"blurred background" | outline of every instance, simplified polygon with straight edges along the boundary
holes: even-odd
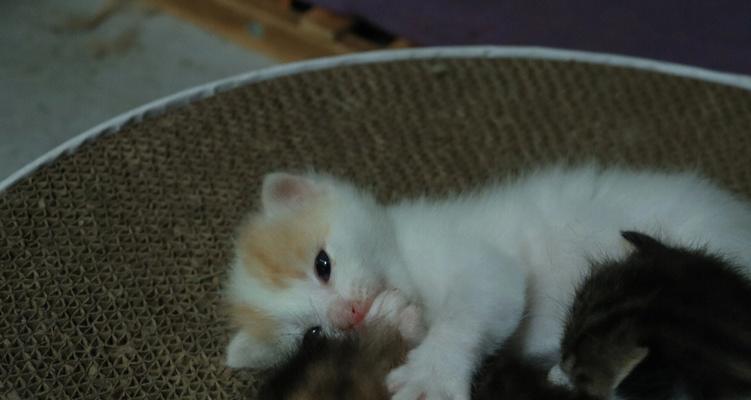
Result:
[[[332,55],[382,49],[445,45],[511,45],[540,46],[628,55],[697,66],[723,72],[751,74],[751,0],[633,0],[626,2],[594,0],[542,1],[514,0],[169,0],[8,0],[0,2],[0,179],[82,131],[139,105],[199,84],[280,63]]]

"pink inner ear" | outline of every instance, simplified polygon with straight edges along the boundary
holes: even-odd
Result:
[[[276,183],[273,188],[273,198],[279,201],[286,202],[304,197],[306,190],[305,185],[298,179],[290,178],[286,178]]]
[[[264,187],[264,197],[265,205],[274,207],[274,204],[283,205],[290,205],[311,196],[314,190],[312,182],[305,178],[281,173],[268,175]]]

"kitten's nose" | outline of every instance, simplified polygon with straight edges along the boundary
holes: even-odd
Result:
[[[367,303],[352,303],[351,308],[352,323],[353,327],[359,325],[364,319],[371,304]]]
[[[373,300],[363,300],[361,301],[342,301],[335,304],[333,306],[329,311],[329,317],[335,328],[342,330],[348,330],[356,327],[363,322],[369,310]]]

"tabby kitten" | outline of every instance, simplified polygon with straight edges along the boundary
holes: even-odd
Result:
[[[342,335],[326,336],[320,327],[312,327],[304,334],[302,343],[291,358],[275,368],[270,377],[260,388],[259,400],[347,400],[351,399],[374,400],[385,400],[390,398],[385,382],[386,375],[395,367],[405,362],[407,352],[421,340],[425,333],[422,311],[395,290],[386,290],[377,296],[365,317],[364,323]]]
[[[257,399],[262,400],[388,400],[390,396],[384,382],[388,372],[405,361],[408,346],[396,329],[386,324],[377,324],[365,330],[350,333],[341,337],[326,337],[314,328],[305,333],[302,344],[292,358],[276,369],[260,388]]]
[[[564,376],[576,387],[595,397],[610,398],[615,394],[624,399],[722,399],[751,396],[751,282],[728,260],[704,250],[670,246],[640,232],[624,231],[621,235],[635,247],[635,251],[622,260],[595,263],[588,277],[578,289],[566,323],[561,346],[562,362],[550,372],[551,380],[561,382],[556,377]]]
[[[302,345],[291,359],[275,370],[261,387],[257,399],[265,400],[389,400],[389,395],[384,384],[385,377],[391,368],[404,362],[409,346],[394,327],[386,324],[378,324],[342,337],[327,337],[312,328],[304,337]],[[524,359],[517,352],[501,349],[488,358],[475,376],[472,395],[473,400],[597,400],[593,397],[549,382],[546,378],[546,364]]]
[[[486,359],[483,365],[475,375],[472,396],[472,400],[600,400],[584,392],[566,386],[551,382],[546,379],[546,372],[550,365],[543,359],[537,360],[521,354],[511,348],[502,348],[494,354]]]

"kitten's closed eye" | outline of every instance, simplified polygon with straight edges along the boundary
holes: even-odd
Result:
[[[316,274],[320,280],[324,283],[328,283],[330,278],[331,270],[331,264],[330,259],[328,255],[324,250],[320,250],[315,259],[314,267],[315,267]]]

